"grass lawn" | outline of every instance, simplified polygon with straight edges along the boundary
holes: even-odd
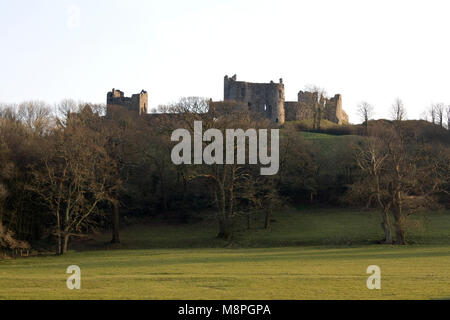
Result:
[[[270,231],[260,229],[260,218],[255,219],[253,229],[249,232],[238,232],[232,246],[224,247],[226,243],[213,239],[216,231],[212,222],[207,220],[193,225],[169,226],[165,224],[129,227],[122,232],[123,244],[118,248],[112,248],[104,245],[110,235],[102,235],[89,243],[83,244],[83,250],[74,250],[64,257],[45,256],[11,260],[0,260],[0,299],[446,299],[450,298],[450,212],[431,213],[412,222],[413,227],[408,236],[412,244],[404,247],[373,244],[381,237],[376,213],[331,209],[302,209],[287,211],[276,215]],[[80,266],[82,273],[82,290],[69,291],[66,287],[66,267],[74,264]],[[370,265],[379,265],[382,273],[381,290],[367,290],[366,285],[366,268]]]

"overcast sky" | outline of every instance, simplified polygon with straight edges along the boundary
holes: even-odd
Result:
[[[221,100],[223,96],[223,76],[237,74],[238,80],[260,82],[284,80],[287,100],[296,100],[298,91],[311,84],[324,87],[329,94],[341,93],[351,122],[357,122],[356,105],[364,99],[375,106],[377,118],[389,116],[389,108],[397,96],[404,100],[410,118],[419,118],[424,109],[435,101],[450,104],[450,5],[447,0],[407,1],[318,0],[310,1],[220,0],[158,1],[136,0],[0,0],[0,102],[15,102],[36,99],[54,103],[64,98],[105,103],[107,91],[117,87],[129,95],[145,89],[149,92],[150,108],[175,101],[184,96],[199,96]]]

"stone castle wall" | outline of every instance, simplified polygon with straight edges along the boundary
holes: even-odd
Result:
[[[339,93],[332,98],[322,98],[322,101],[319,101],[319,94],[316,92],[308,92],[300,91],[298,95],[298,102],[285,102],[286,121],[291,121],[313,119],[315,111],[314,110],[318,104],[324,106],[323,119],[339,124],[345,124],[349,122],[348,115],[342,110],[342,97]]]
[[[278,83],[256,83],[237,81],[236,74],[232,77],[225,76],[224,81],[224,101],[220,102],[214,102],[210,101],[210,107],[221,113],[225,113],[235,111],[239,112],[246,111],[254,112],[259,114],[275,123],[283,124],[287,121],[306,120],[314,118],[315,110],[319,105],[323,106],[322,119],[328,120],[337,124],[345,124],[349,122],[348,116],[342,108],[342,96],[338,94],[331,98],[321,98],[319,102],[319,93],[315,92],[300,91],[298,94],[298,101],[285,101],[285,90],[282,78]],[[114,89],[107,94],[107,114],[111,114],[116,108],[123,107],[127,110],[131,111],[136,115],[146,115],[148,112],[148,96],[147,92],[143,90],[138,94],[134,94],[130,97],[126,97],[122,91]]]
[[[236,74],[232,77],[225,76],[224,85],[224,101],[235,101],[240,105],[235,108],[240,110],[244,109],[261,114],[274,122],[282,124],[286,121],[304,120],[314,118],[315,109],[319,103],[324,107],[323,118],[337,124],[343,124],[348,123],[348,116],[342,109],[342,95],[336,95],[332,98],[324,98],[320,102],[318,92],[306,92],[300,91],[298,95],[298,101],[285,101],[285,91],[282,79],[277,83],[272,82],[268,83],[256,83],[237,81]]]
[[[308,104],[304,102],[287,101],[286,103],[285,101],[285,107],[286,121],[292,121],[308,119],[313,119],[314,117],[314,109]]]
[[[143,90],[138,94],[134,94],[130,97],[126,97],[122,91],[114,89],[107,94],[107,114],[111,113],[115,109],[118,107],[123,107],[130,111],[134,112],[138,115],[142,115],[147,114],[148,110],[148,93]]]
[[[259,113],[272,120],[273,122],[282,124],[285,122],[284,101],[285,100],[284,87],[281,78],[279,83],[269,82],[271,83],[255,83],[236,81],[236,76],[231,77],[225,76],[224,83],[224,101],[235,101],[245,105],[249,111]]]

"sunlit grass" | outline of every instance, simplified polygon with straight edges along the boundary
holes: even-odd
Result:
[[[52,256],[0,261],[0,299],[441,299],[450,297],[450,216],[448,212],[429,214],[427,218],[420,218],[424,223],[409,233],[409,239],[415,244],[403,247],[372,244],[381,237],[376,214],[366,212],[348,212],[344,210],[334,210],[308,209],[275,215],[271,231],[261,230],[260,219],[254,220],[253,230],[238,236],[233,246],[225,248],[226,243],[214,240],[215,226],[208,221],[192,225],[166,226],[142,226],[129,228],[122,233],[124,243],[121,249],[104,249],[104,243],[109,236],[102,236],[84,249],[96,249],[81,252],[74,250],[64,257]],[[74,264],[80,266],[82,271],[82,288],[78,291],[71,291],[66,288],[66,267]],[[366,268],[370,265],[379,265],[382,271],[382,290],[368,290],[366,286]]]

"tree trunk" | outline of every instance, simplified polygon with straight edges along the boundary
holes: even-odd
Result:
[[[396,244],[402,245],[406,245],[407,244],[406,239],[405,232],[402,227],[397,228],[397,225],[396,227]]]
[[[119,206],[119,202],[118,200],[114,200],[113,202],[112,200],[113,211],[113,215],[112,219],[113,223],[112,238],[111,243],[115,244],[119,244],[120,242],[120,231],[119,233],[120,226],[120,221]]]
[[[401,245],[405,245],[407,244],[406,240],[406,236],[405,225],[404,217],[400,216],[399,215],[396,219],[395,225],[396,239],[395,243]]]
[[[67,234],[65,235],[64,236],[63,250],[62,254],[66,254],[68,251],[68,247],[70,235],[68,234]]]
[[[230,239],[232,235],[232,224],[230,220],[225,218],[224,220],[223,218],[219,220],[219,233],[217,237],[217,238],[222,239]]]
[[[405,245],[406,245],[406,220],[403,211],[403,200],[400,191],[397,191],[396,198],[396,202],[394,208],[395,227],[396,235],[396,244]]]
[[[60,231],[58,231],[57,238],[57,243],[56,254],[58,255],[62,255],[62,239]]]
[[[316,130],[317,128],[317,109],[318,108],[314,107],[314,111],[313,124],[313,130]]]
[[[70,236],[69,234],[65,234],[59,233],[58,236],[58,249],[57,254],[59,255],[63,255],[67,253],[68,249],[68,245]]]
[[[57,224],[56,229],[57,227],[56,233],[57,231],[57,244],[56,253],[57,255],[61,255],[62,253],[62,236],[61,231],[62,233],[61,226],[59,210],[56,215],[57,219]]]
[[[322,112],[320,107],[319,105],[318,112],[318,121],[317,119],[318,126],[317,124],[318,128],[316,129],[320,130],[321,128],[321,124]]]
[[[365,116],[365,135],[368,136],[369,136],[369,124],[368,122],[369,120],[367,116]]]
[[[266,211],[265,219],[265,223],[264,227],[267,231],[270,227],[270,223],[272,210],[271,208],[267,208]]]
[[[385,235],[385,240],[382,242],[385,244],[391,244],[393,243],[392,234],[391,225],[389,217],[389,213],[391,206],[389,203],[384,209],[382,214],[382,218],[383,220],[381,224],[381,226],[383,230]]]
[[[391,244],[393,243],[392,236],[391,228],[389,222],[385,221],[384,220],[381,224],[382,227],[385,235],[385,240],[382,242],[385,244]]]

